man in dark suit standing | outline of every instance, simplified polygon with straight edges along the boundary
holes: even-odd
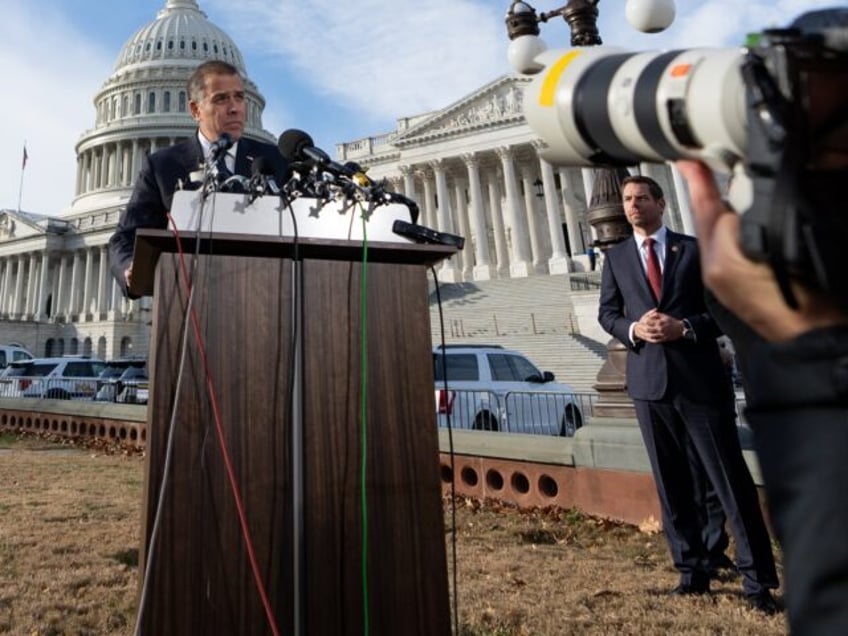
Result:
[[[769,589],[778,585],[769,536],[762,519],[755,487],[742,455],[735,424],[733,393],[723,368],[716,339],[721,332],[706,309],[696,239],[667,230],[661,222],[665,203],[661,187],[652,179],[637,175],[621,181],[625,214],[634,231],[634,236],[607,250],[602,276],[599,321],[603,328],[628,348],[626,375],[629,395],[633,399],[642,435],[648,452],[662,510],[663,525],[680,583],[671,593],[683,595],[709,592],[709,561],[702,534],[703,521],[696,503],[697,480],[700,472],[697,462],[703,467],[729,519],[737,544],[737,568],[743,576],[743,588],[752,606],[770,614],[777,610]]]
[[[189,107],[192,116],[198,124],[197,134],[188,140],[157,152],[149,156],[137,179],[132,196],[109,243],[112,272],[126,295],[133,297],[128,291],[132,281],[132,262],[136,228],[166,228],[173,195],[180,181],[187,187],[193,180],[190,174],[199,170],[209,156],[211,145],[226,133],[234,143],[225,156],[225,170],[232,174],[250,176],[252,163],[256,158],[265,157],[275,166],[283,166],[285,162],[276,146],[242,137],[246,118],[245,93],[243,81],[237,69],[224,61],[208,61],[198,66],[188,81]]]

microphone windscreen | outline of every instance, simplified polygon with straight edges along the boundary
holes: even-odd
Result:
[[[274,174],[274,167],[270,161],[262,156],[255,158],[252,164],[251,169],[252,176]]]
[[[280,152],[285,159],[290,162],[304,160],[303,152],[304,148],[311,147],[314,145],[311,137],[303,131],[296,129],[290,129],[283,132],[280,136],[278,142],[278,147]]]
[[[219,137],[214,143],[214,147],[222,151],[225,151],[232,147],[234,142],[231,136],[227,132],[222,132]]]

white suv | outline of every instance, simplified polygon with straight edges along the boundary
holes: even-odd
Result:
[[[25,361],[13,362],[0,379],[0,395],[7,397],[25,397],[55,399],[92,399],[97,391],[97,379],[105,364],[102,360],[87,357],[69,356],[53,358],[35,358]]]
[[[554,375],[548,371],[542,372],[521,353],[495,345],[447,345],[445,349],[438,345],[433,351],[436,408],[440,427],[446,427],[450,415],[452,428],[457,428],[570,436],[582,425],[584,420],[579,397],[569,385],[554,382]],[[447,373],[447,388],[445,384],[445,369]]]
[[[32,359],[33,357],[29,351],[21,345],[16,343],[11,343],[7,345],[0,345],[0,370],[6,368],[10,363],[15,361]]]

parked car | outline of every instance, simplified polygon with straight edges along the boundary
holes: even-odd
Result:
[[[101,401],[111,401],[125,403],[147,404],[148,395],[148,378],[146,361],[142,359],[127,359],[108,363],[98,380],[98,389],[95,399]]]
[[[11,343],[7,345],[0,345],[0,370],[5,369],[10,363],[15,361],[32,359],[33,355],[24,347],[17,343]]]
[[[0,393],[8,397],[21,397],[59,399],[92,399],[96,393],[98,376],[104,367],[103,360],[81,356],[68,356],[51,358],[36,358],[11,363],[2,378],[0,385]]]
[[[122,377],[126,372],[127,376],[124,380],[139,381],[142,374],[144,376],[145,388],[147,379],[146,360],[142,358],[119,358],[106,362],[104,367],[98,378],[97,391],[94,399],[100,401],[118,401],[118,397],[124,387]]]
[[[554,374],[548,371],[541,371],[521,353],[495,345],[447,345],[444,349],[440,346],[433,349],[436,407],[440,427],[445,427],[450,414],[452,427],[470,429],[572,436],[576,430],[582,426],[584,419],[579,399],[570,385],[555,382]],[[445,370],[447,377],[447,388],[445,388]]]

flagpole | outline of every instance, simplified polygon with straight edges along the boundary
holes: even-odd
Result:
[[[27,159],[28,158],[26,148],[26,142],[25,140],[23,150],[23,155],[19,188],[19,193],[17,207],[17,212],[20,213],[21,211],[22,189],[23,187],[24,176]]]

